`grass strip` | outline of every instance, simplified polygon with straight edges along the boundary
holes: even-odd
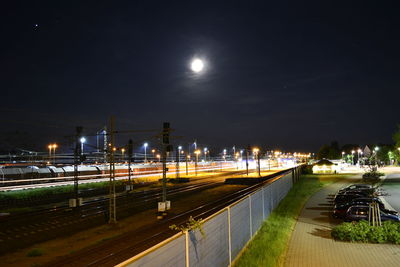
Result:
[[[70,193],[74,192],[74,185],[62,185],[64,186],[50,187],[38,188],[19,190],[12,191],[0,192],[0,201],[4,200],[21,199],[54,195],[66,193]],[[83,190],[103,188],[108,188],[110,182],[106,181],[105,182],[89,183],[84,183],[79,185],[79,190]],[[116,186],[122,185],[125,183],[122,181],[116,181]]]
[[[284,262],[284,256],[293,230],[298,216],[309,197],[325,186],[334,182],[346,175],[302,175],[299,181],[292,188],[286,196],[263,224],[261,228],[257,234],[249,244],[239,259],[235,263],[235,267],[246,266],[283,266]]]

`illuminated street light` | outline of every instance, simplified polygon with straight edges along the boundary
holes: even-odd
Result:
[[[157,157],[159,162],[160,162],[160,154],[157,154],[156,157]]]
[[[59,146],[56,144],[50,144],[48,145],[49,153],[49,163],[51,163],[51,161],[54,165],[55,161],[55,149]],[[53,153],[53,158],[52,156]]]
[[[146,152],[148,145],[147,141],[145,144],[144,142],[144,162],[147,163],[147,153],[146,155],[147,150]]]
[[[257,148],[253,148],[254,159],[256,162],[257,167],[256,167],[258,171],[258,175],[261,176],[260,163],[259,148],[255,147]]]
[[[180,156],[182,148],[182,146],[178,146],[178,162],[180,162]]]
[[[204,160],[206,161],[207,160],[206,156],[208,152],[208,148],[206,146],[204,149]]]
[[[53,164],[55,164],[56,160],[56,152],[55,152],[57,147],[59,146],[57,144],[53,144]]]
[[[376,163],[375,161],[376,165],[378,165],[377,152],[378,154],[379,148],[377,145],[374,149],[375,153],[375,159]]]
[[[155,157],[155,151],[157,150],[153,149],[151,151],[153,155],[153,160]]]
[[[198,161],[198,157],[200,153],[200,150],[195,150],[195,152],[194,152],[196,156],[195,159],[195,174],[197,177],[197,169]]]
[[[85,141],[86,143],[86,138],[85,137],[81,137],[80,139],[81,147],[81,154],[83,154],[84,150],[83,151],[84,145]]]
[[[122,162],[124,159],[125,148],[123,148],[121,149],[122,157]]]
[[[358,164],[360,164],[360,159],[362,152],[363,151],[359,148],[357,151],[358,155]]]

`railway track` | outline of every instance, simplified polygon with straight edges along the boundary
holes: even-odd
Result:
[[[66,206],[49,209],[3,218],[0,222],[0,253],[4,253],[14,249],[24,247],[36,243],[79,231],[103,224],[107,222],[108,198],[102,197],[103,198],[93,199],[87,202],[77,210],[72,209]],[[146,191],[130,194],[121,194],[117,196],[117,206],[119,218],[127,217],[132,213],[155,207],[156,202],[160,200],[162,193],[160,189]],[[169,189],[168,194],[170,197],[197,192],[221,185],[221,182],[204,182],[186,186],[181,186]]]
[[[76,253],[50,263],[44,266],[113,266],[153,246],[175,234],[176,232],[169,229],[169,226],[173,224],[180,225],[185,223],[190,216],[198,219],[207,217],[258,189],[263,183],[248,187],[225,196],[217,200],[197,207],[197,208],[181,213],[174,216],[155,223],[124,234],[118,237],[89,248],[80,251]]]

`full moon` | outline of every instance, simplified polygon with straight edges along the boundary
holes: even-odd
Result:
[[[196,73],[197,73],[201,72],[204,68],[204,64],[202,60],[200,59],[194,59],[191,63],[191,70]]]

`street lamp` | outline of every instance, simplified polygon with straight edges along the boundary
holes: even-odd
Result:
[[[49,153],[49,163],[53,163],[54,165],[55,159],[55,149],[56,149],[58,145],[56,144],[50,144],[48,145]],[[52,156],[53,153],[53,158]]]
[[[53,164],[55,164],[56,158],[56,152],[55,151],[58,146],[57,144],[53,144]]]
[[[50,145],[52,144],[48,145],[49,153],[49,157],[48,155],[49,161],[49,163],[51,159],[51,155],[52,145]]]
[[[122,155],[122,161],[124,161],[124,156],[125,148],[123,148],[121,149]]]
[[[342,160],[344,160],[345,153],[346,152],[342,151]]]
[[[374,148],[375,153],[375,157],[376,163],[375,161],[376,165],[378,165],[378,161],[377,154],[379,150],[379,147],[378,146]]]
[[[197,177],[197,171],[198,161],[198,157],[200,153],[200,150],[195,150],[195,152],[194,152],[196,156],[195,159],[195,174]]]
[[[354,165],[354,157],[355,151],[353,150],[351,151],[352,157],[352,165]]]
[[[84,143],[86,142],[86,138],[85,137],[81,137],[80,139],[81,147],[81,154],[83,154]]]
[[[204,161],[206,161],[207,160],[206,155],[208,151],[208,149],[206,146],[204,149]]]
[[[188,162],[190,159],[190,155],[188,155],[184,158],[186,158],[186,174],[188,177]]]
[[[180,156],[182,148],[182,146],[178,146],[178,162],[180,162]]]
[[[147,141],[145,144],[144,142],[144,162],[147,163],[147,157],[146,152],[148,145]]]
[[[160,162],[160,154],[157,154],[156,157],[157,157],[159,162]]]
[[[153,149],[151,151],[153,155],[153,160],[155,157],[155,151],[157,150]]]

